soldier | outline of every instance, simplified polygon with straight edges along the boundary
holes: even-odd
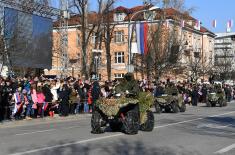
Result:
[[[115,91],[117,93],[121,93],[126,92],[134,95],[138,95],[140,91],[140,89],[137,82],[134,78],[134,75],[131,73],[127,73],[124,77],[123,81],[119,84],[116,86]]]

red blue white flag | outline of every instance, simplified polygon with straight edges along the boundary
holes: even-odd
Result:
[[[138,50],[140,54],[145,55],[148,53],[148,24],[146,23],[139,23],[141,24],[137,24],[136,27],[137,44]]]
[[[185,27],[185,21],[183,20],[181,20],[181,28]]]
[[[215,29],[217,25],[217,21],[215,20],[212,21],[212,25]]]
[[[201,26],[201,24],[199,20],[196,20],[195,27],[194,28],[198,30],[200,30]]]

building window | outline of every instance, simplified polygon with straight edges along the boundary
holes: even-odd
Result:
[[[96,65],[100,66],[102,62],[102,57],[101,53],[95,53],[94,58],[95,65]]]
[[[124,78],[124,74],[122,73],[120,74],[114,74],[114,78],[116,79],[120,79]]]
[[[116,13],[115,16],[115,21],[124,21],[125,16],[124,13]]]
[[[124,52],[115,52],[115,63],[125,63],[124,58]]]
[[[120,43],[124,42],[124,31],[115,31],[115,41],[116,43]]]

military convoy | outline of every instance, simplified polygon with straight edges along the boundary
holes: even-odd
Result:
[[[146,131],[152,131],[154,127],[154,117],[153,113],[150,109],[152,106],[153,102],[153,98],[151,94],[148,94],[143,92],[139,94],[139,96],[134,98],[129,96],[117,94],[116,93],[115,97],[109,99],[107,98],[102,98],[98,100],[95,106],[95,110],[94,110],[92,115],[91,122],[92,133],[97,134],[104,133],[108,124],[112,131],[122,131],[127,134],[137,134],[139,130]]]

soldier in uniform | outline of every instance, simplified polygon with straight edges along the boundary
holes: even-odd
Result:
[[[125,75],[123,81],[116,86],[115,88],[115,92],[117,93],[121,93],[125,92],[130,94],[137,95],[139,94],[140,90],[138,83],[134,78],[134,75],[132,73],[128,73],[126,74]]]

